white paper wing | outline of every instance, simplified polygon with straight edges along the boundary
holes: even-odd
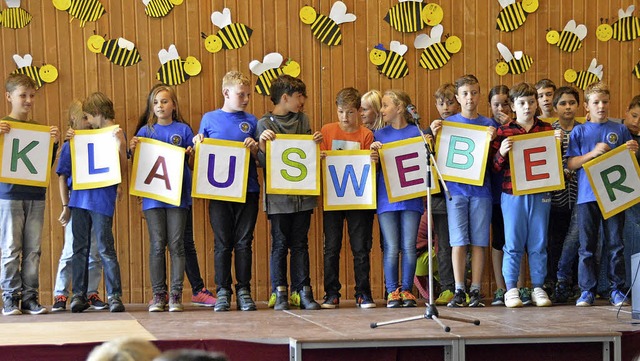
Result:
[[[224,8],[222,12],[216,12],[218,11],[213,12],[211,16],[211,20],[213,24],[220,28],[224,28],[226,26],[230,25],[232,22],[231,17],[231,13],[229,8]]]
[[[329,18],[333,20],[338,24],[349,22],[353,22],[356,20],[356,16],[351,13],[347,13],[347,8],[345,4],[341,1],[336,1],[333,5],[329,14]]]
[[[403,44],[398,41],[391,41],[390,44],[390,50],[395,52],[402,56],[407,52],[408,48],[405,44]]]
[[[19,69],[24,67],[31,66],[32,64],[32,56],[29,54],[25,54],[24,58],[17,54],[14,54],[13,57],[14,61]]]
[[[135,47],[134,43],[121,37],[118,40],[118,46],[121,48],[128,49],[126,50],[132,51]]]
[[[499,52],[505,61],[508,62],[512,60],[513,60],[513,55],[509,49],[503,44],[501,43],[497,43],[497,47]]]

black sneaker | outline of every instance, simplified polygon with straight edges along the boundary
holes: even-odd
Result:
[[[468,306],[471,307],[484,307],[485,305],[482,300],[482,297],[478,289],[473,289],[475,290],[470,291],[470,301]]]
[[[90,307],[90,306],[85,296],[81,295],[74,295],[72,298],[70,306],[72,314],[73,313],[78,313],[82,312]]]
[[[225,289],[221,288],[217,293],[216,297],[217,299],[214,307],[214,311],[217,312],[222,312],[229,311],[230,309],[230,302],[231,292],[227,289]]]
[[[362,294],[356,297],[356,306],[358,307],[367,309],[368,308],[375,308],[376,304],[370,294]]]
[[[88,298],[88,302],[89,304],[91,309],[99,310],[103,310],[107,308],[109,305],[101,300],[98,294],[91,294]]]
[[[9,296],[11,297],[7,297],[3,298],[3,307],[2,314],[6,316],[13,315],[19,315],[22,313],[19,308],[19,303],[20,299],[19,296]]]
[[[39,304],[37,297],[33,297],[22,301],[21,309],[22,313],[35,315],[40,314],[44,314],[48,312],[47,309]]]
[[[569,294],[573,292],[572,291],[570,287],[566,282],[559,280],[555,287],[555,290],[553,296],[553,301],[556,303],[563,303],[561,304],[567,303],[569,298]]]
[[[455,292],[454,296],[451,300],[447,305],[447,307],[453,308],[460,307],[464,307],[466,304],[466,293],[463,291],[465,290],[457,289]]]
[[[339,296],[334,294],[330,294],[332,295],[325,295],[323,299],[324,299],[323,303],[321,305],[322,308],[327,309],[334,309],[339,307]]]
[[[61,295],[55,296],[54,303],[51,309],[52,312],[58,312],[65,311],[66,309],[66,303],[68,299],[67,296]]]
[[[236,297],[237,309],[243,311],[254,311],[257,309],[255,303],[252,298],[249,289],[243,288],[236,292]]]
[[[119,295],[108,296],[109,311],[112,312],[124,312],[125,308],[123,304]]]

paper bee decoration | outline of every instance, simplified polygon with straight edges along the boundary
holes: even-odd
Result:
[[[32,65],[32,57],[29,53],[22,57],[14,53],[13,58],[18,68],[11,74],[24,74],[33,79],[36,84],[36,89],[40,88],[45,83],[51,83],[57,79],[58,75],[58,70],[52,65],[48,64],[38,67]]]
[[[390,41],[390,50],[385,49],[383,45],[381,44],[376,45],[370,52],[369,57],[370,61],[375,65],[380,73],[386,76],[390,79],[396,79],[405,77],[409,71],[406,61],[403,56],[407,51],[408,47],[398,41]]]
[[[341,1],[336,1],[332,7],[328,17],[318,13],[316,11],[313,7],[309,6],[302,7],[299,12],[299,17],[304,24],[310,25],[315,37],[323,43],[330,46],[339,45],[341,42],[342,35],[340,27],[337,25],[347,22],[353,22],[357,19],[355,15],[347,12],[347,6]]]
[[[558,46],[562,50],[566,52],[574,52],[582,47],[582,42],[587,34],[587,27],[583,24],[577,25],[575,20],[569,20],[562,31],[560,32],[553,30],[548,31],[546,35],[546,39],[549,44]]]
[[[634,40],[640,36],[640,18],[632,15],[635,9],[635,5],[630,5],[626,11],[622,9],[618,9],[618,20],[611,25],[610,25],[603,21],[602,24],[597,27],[596,32],[596,37],[601,41],[606,42],[612,38],[619,41],[630,41]]]
[[[87,21],[93,22],[96,21],[106,12],[104,7],[99,0],[52,0],[55,8],[62,11],[66,11],[71,15],[72,19],[75,18],[79,19],[81,27],[83,27]]]
[[[445,42],[441,42],[441,40],[444,29],[442,25],[438,24],[431,29],[430,36],[426,34],[421,34],[417,36],[414,42],[415,49],[424,49],[420,57],[419,63],[421,67],[430,70],[438,69],[447,64],[450,59],[452,54],[458,53],[461,49],[462,45],[461,39],[456,36],[451,36],[447,37]]]
[[[145,14],[150,17],[159,18],[163,17],[169,14],[174,7],[174,6],[183,4],[183,0],[141,0],[145,6]]]
[[[162,64],[157,73],[156,78],[163,83],[167,85],[178,85],[183,83],[191,77],[199,74],[201,70],[201,64],[195,57],[189,56],[184,60],[181,59],[174,44],[171,44],[167,50],[163,49],[159,51],[158,56],[161,63]]]
[[[301,72],[299,63],[290,59],[285,62],[284,66],[280,67],[283,62],[283,56],[278,53],[270,53],[265,55],[262,62],[256,60],[252,60],[249,65],[250,71],[258,77],[255,87],[256,93],[263,95],[270,95],[270,87],[272,82],[282,74],[286,74],[296,78]]]
[[[526,55],[521,51],[517,51],[512,54],[510,50],[502,43],[498,43],[497,46],[498,50],[501,55],[503,60],[498,62],[496,66],[496,73],[501,76],[508,74],[512,74],[517,75],[526,72],[530,67],[533,62],[533,60],[530,56]]]
[[[640,78],[640,60],[635,66],[632,72],[639,80]]]
[[[393,29],[402,32],[416,32],[421,30],[428,26],[434,26],[440,24],[444,16],[443,9],[436,3],[425,3],[421,0],[399,0],[399,3],[390,8],[384,19],[390,24]]]
[[[539,6],[538,0],[524,0],[520,1],[512,0],[499,0],[502,9],[499,13],[496,20],[497,24],[497,29],[504,32],[510,32],[515,30],[522,26],[526,20],[528,14],[535,12]]]
[[[23,28],[31,22],[32,16],[24,9],[20,7],[21,0],[5,0],[7,5],[7,9],[0,11],[0,25],[7,28],[16,29]]]
[[[202,38],[204,39],[205,49],[212,53],[218,52],[222,49],[237,49],[247,44],[253,30],[245,25],[240,23],[232,23],[230,9],[224,8],[222,13],[216,11],[212,13],[211,18],[212,23],[220,29],[216,34],[207,36],[205,33],[201,33]]]
[[[564,74],[564,78],[567,82],[572,83],[582,90],[586,90],[588,86],[601,80],[603,75],[603,65],[597,65],[597,61],[596,58],[593,58],[587,70],[578,72],[572,69],[568,69]]]
[[[141,60],[141,56],[133,42],[127,40],[121,37],[117,39],[104,40],[106,39],[99,35],[92,35],[87,42],[87,46],[90,51],[94,53],[101,53],[114,64],[125,67],[133,65],[137,63]]]

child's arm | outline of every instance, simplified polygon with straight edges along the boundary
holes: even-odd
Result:
[[[249,149],[250,152],[253,157],[257,157],[258,149],[259,148],[258,143],[254,139],[250,137],[246,137],[244,140],[244,146]]]
[[[313,139],[316,144],[318,144],[322,143],[323,137],[322,133],[320,131],[316,131],[313,135]]]
[[[639,146],[636,140],[630,140],[625,143],[625,144],[630,151],[633,152],[634,155],[637,154],[639,147]]]
[[[68,179],[67,175],[60,175],[58,179],[58,184],[60,197],[62,205],[62,210],[60,215],[58,219],[63,227],[67,225],[69,221],[70,217],[70,210],[68,205],[69,203],[69,191],[67,183]]]
[[[0,121],[0,134],[4,134],[9,133],[11,128],[10,127],[9,123],[8,123],[4,121]]]
[[[436,136],[438,132],[442,126],[442,121],[441,119],[437,119],[437,120],[432,121],[429,127],[433,135]]]
[[[276,134],[273,130],[267,129],[265,129],[261,134],[259,138],[259,150],[263,152],[263,153],[266,152],[266,142],[268,141],[272,141],[276,139]]]
[[[119,149],[120,166],[121,176],[123,179],[126,178],[127,168],[127,162],[128,156],[127,158],[126,140],[124,136],[124,131],[119,127],[114,130],[114,134],[116,138]],[[122,197],[122,183],[120,183],[117,188],[117,200],[120,200]]]
[[[54,140],[54,144],[58,144],[60,139],[60,135],[59,128],[56,126],[51,126],[50,129],[50,134],[51,136]]]
[[[567,161],[567,166],[569,170],[576,170],[582,167],[583,164],[605,153],[611,149],[606,143],[601,142],[596,144],[594,148],[589,152],[583,155],[577,156],[569,157]]]
[[[379,161],[379,153],[378,151],[381,147],[382,149],[382,144],[380,141],[376,141],[372,143],[370,147],[371,151],[371,155],[370,156],[372,161],[376,163],[380,162]]]

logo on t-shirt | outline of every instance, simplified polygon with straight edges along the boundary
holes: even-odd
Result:
[[[249,133],[251,128],[250,124],[247,122],[241,122],[239,125],[240,130],[244,133]]]
[[[172,134],[170,138],[171,144],[178,146],[182,143],[182,136],[178,134]]]
[[[606,137],[607,142],[611,145],[613,145],[617,144],[618,140],[618,134],[613,132],[609,133],[608,133]]]

